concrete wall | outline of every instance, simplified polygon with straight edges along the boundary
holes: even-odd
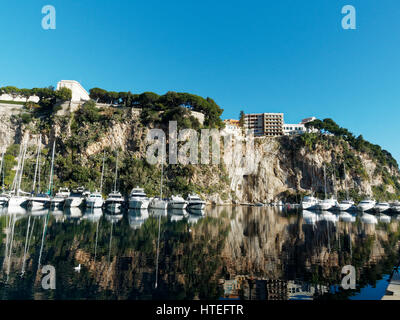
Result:
[[[57,90],[61,89],[62,88],[67,88],[71,90],[72,92],[72,97],[71,101],[74,102],[88,101],[90,98],[88,92],[83,88],[79,82],[72,80],[61,80],[57,85]]]
[[[2,94],[4,95],[0,95],[0,100],[8,101],[21,102],[25,103],[26,102],[26,98],[21,96],[12,97],[14,96],[7,94]],[[29,101],[37,103],[39,101],[39,97],[35,96],[30,96],[28,100]]]

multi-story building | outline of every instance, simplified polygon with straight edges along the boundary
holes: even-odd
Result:
[[[253,131],[254,136],[278,136],[283,135],[283,122],[284,124],[283,117],[284,119],[283,113],[260,113],[256,114],[245,114],[245,129]]]

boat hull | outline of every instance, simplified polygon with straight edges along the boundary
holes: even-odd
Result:
[[[168,208],[171,209],[175,209],[182,210],[186,209],[187,205],[187,203],[185,202],[169,202],[168,204]]]
[[[129,209],[147,209],[149,206],[150,201],[148,200],[144,200],[130,199],[129,202]]]
[[[104,200],[100,198],[98,198],[94,200],[90,199],[87,199],[85,203],[87,208],[101,208],[103,206]]]
[[[67,198],[65,201],[65,206],[69,208],[72,208],[81,206],[83,202],[83,198]]]
[[[8,205],[10,207],[18,207],[26,205],[28,202],[28,198],[26,197],[16,196],[9,198]]]
[[[188,203],[187,208],[190,210],[203,210],[205,207],[205,203],[190,203],[189,201],[189,205]]]

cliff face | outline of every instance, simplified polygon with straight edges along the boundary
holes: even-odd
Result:
[[[306,193],[324,193],[325,186],[324,173],[325,168],[327,194],[338,193],[343,196],[346,189],[351,191],[349,196],[377,196],[377,189],[382,197],[388,195],[393,198],[399,195],[398,185],[400,176],[398,168],[380,162],[368,153],[362,153],[353,149],[345,142],[336,137],[320,136],[311,146],[306,144],[301,136],[271,138],[256,138],[252,152],[230,150],[233,161],[229,164],[213,165],[170,165],[166,167],[166,193],[198,192],[210,202],[220,204],[239,203],[243,202],[300,201],[300,197]],[[111,117],[109,121],[104,123],[76,122],[76,115],[53,118],[50,125],[42,125],[49,120],[44,119],[27,124],[8,114],[0,114],[0,126],[1,148],[5,149],[13,143],[20,143],[23,137],[29,140],[29,145],[36,145],[38,134],[42,133],[42,142],[48,146],[56,137],[58,154],[67,160],[68,156],[80,166],[99,171],[99,166],[93,161],[95,157],[99,158],[104,149],[115,150],[119,148],[126,159],[127,166],[132,166],[128,159],[136,159],[144,163],[148,146],[146,139],[149,126],[145,126],[138,111],[126,110],[117,121]],[[146,182],[156,184],[159,179],[158,171],[142,171],[138,173],[131,173],[131,168],[121,168],[121,179],[127,179],[121,183],[124,192],[128,192],[133,183]],[[65,171],[56,161],[56,173]],[[136,174],[135,178],[129,183],[129,176]],[[243,164],[243,156],[247,156],[247,163]],[[87,181],[75,181],[80,185]]]

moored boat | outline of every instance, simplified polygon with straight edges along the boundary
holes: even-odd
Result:
[[[94,192],[89,194],[87,198],[86,196],[85,203],[87,208],[100,208],[103,206],[104,200],[101,193],[97,191]]]
[[[357,209],[363,212],[365,212],[371,210],[375,207],[376,201],[372,199],[364,199],[357,205]]]
[[[344,200],[339,203],[336,203],[334,208],[337,210],[342,211],[347,211],[353,209],[355,204],[354,201],[350,200]]]
[[[187,198],[187,202],[188,202],[187,208],[190,210],[201,210],[205,208],[206,202],[201,199],[197,194],[189,194]]]
[[[137,188],[133,188],[130,194],[129,201],[129,208],[132,209],[148,209],[150,200],[145,193],[143,188],[135,187]]]
[[[172,196],[168,201],[168,209],[184,209],[186,208],[188,203],[187,202],[184,198],[179,195],[175,196]]]
[[[310,210],[317,209],[317,206],[320,200],[312,196],[305,196],[302,201],[301,204],[302,209],[305,210]]]
[[[385,202],[381,202],[377,203],[374,207],[374,211],[375,211],[379,213],[385,212],[389,210],[390,208],[390,207],[389,203]]]

